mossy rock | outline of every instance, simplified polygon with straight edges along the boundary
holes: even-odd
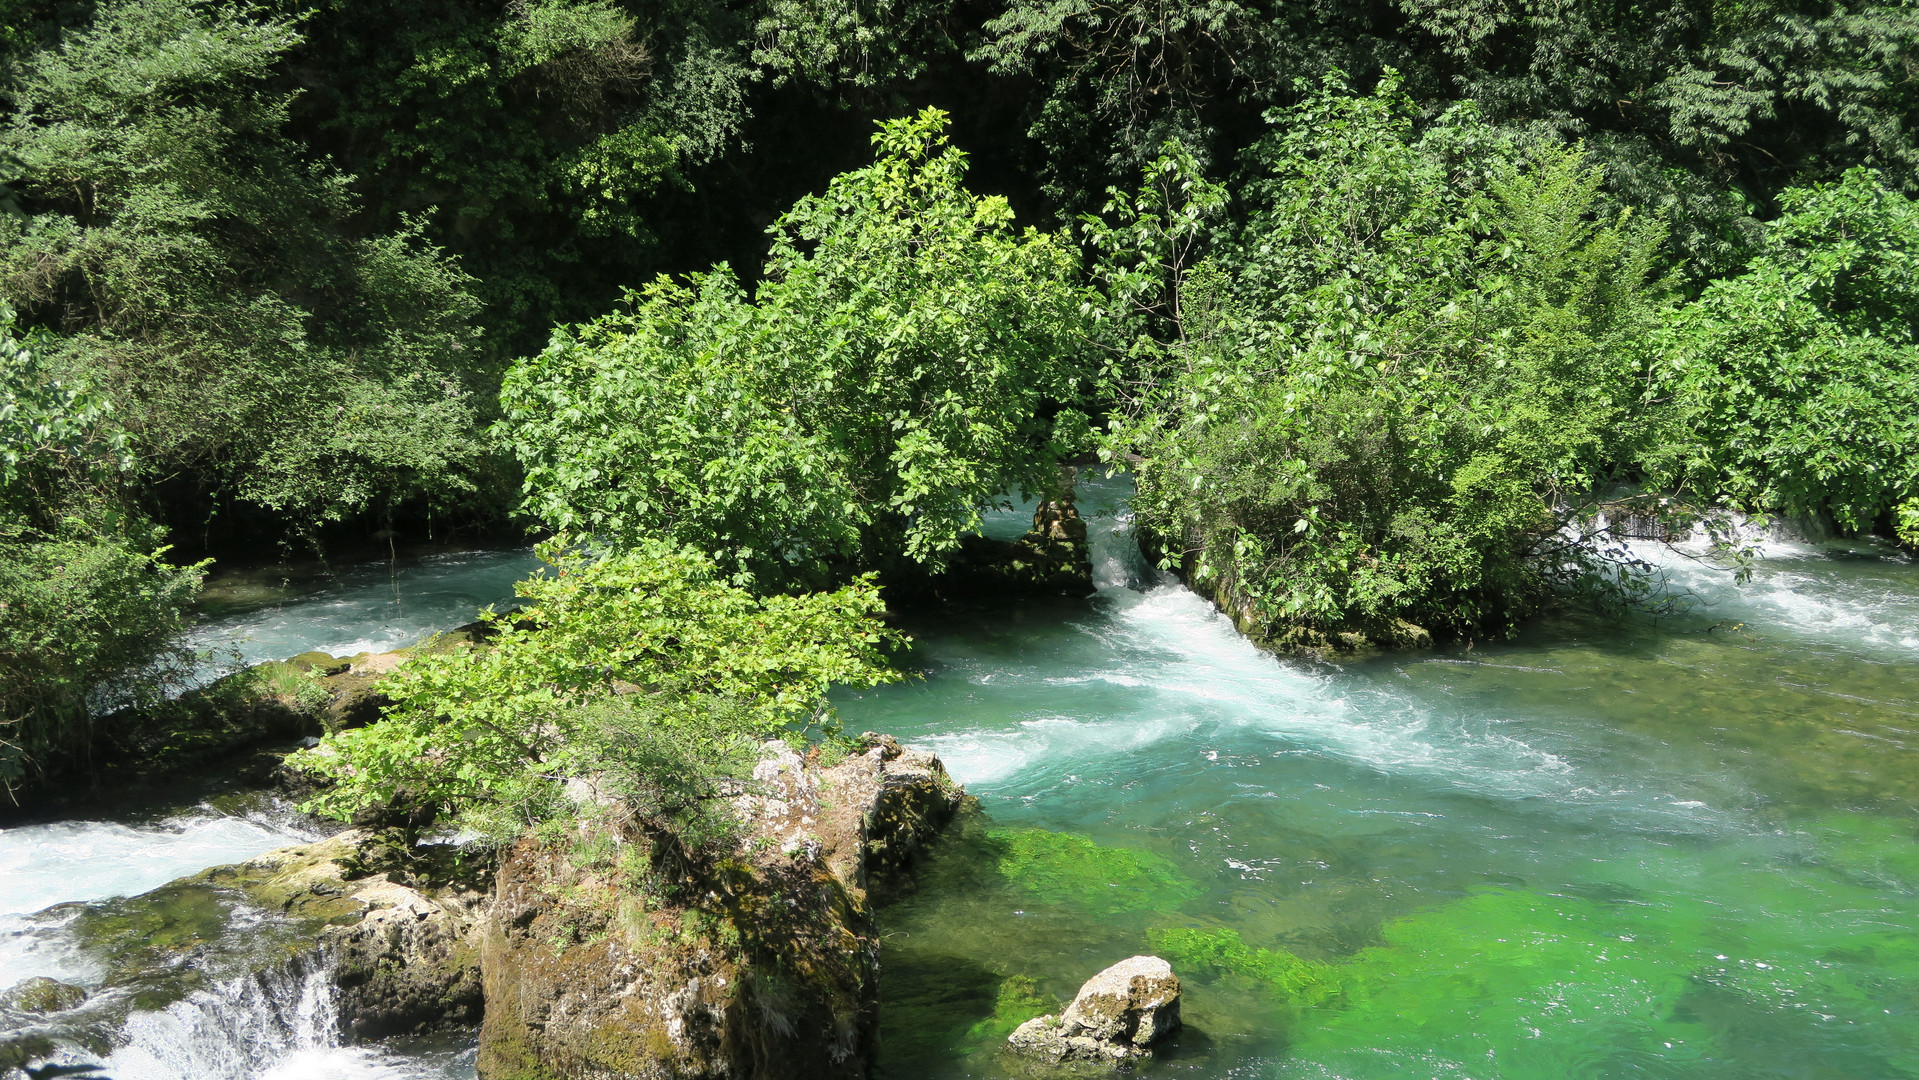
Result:
[[[337,657],[322,651],[315,650],[300,654],[284,661],[285,665],[303,673],[311,672],[323,676],[334,675],[347,671],[351,665],[350,659]]]
[[[42,1016],[65,1011],[76,1007],[85,1001],[88,995],[84,988],[45,977],[36,977],[27,980],[0,994],[0,1007],[32,1015]]]
[[[992,1014],[969,1026],[961,1040],[962,1053],[983,1046],[997,1046],[1022,1024],[1037,1017],[1062,1011],[1062,1003],[1056,998],[1043,992],[1037,980],[1025,975],[1013,975],[1001,980],[996,990],[994,1010]]]
[[[61,905],[41,915],[50,918],[70,917],[74,941],[105,969],[104,986],[120,991],[117,997],[126,1008],[160,1009],[214,980],[240,975],[289,960],[312,947],[314,926],[257,911],[243,894],[199,879],[185,879],[138,896],[90,904]]]

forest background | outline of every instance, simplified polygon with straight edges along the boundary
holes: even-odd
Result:
[[[1615,524],[1732,504],[1919,540],[1918,5],[1759,2],[1063,0],[553,0],[222,4],[172,0],[0,3],[0,303],[0,779],[82,754],[106,708],[165,695],[153,673],[188,616],[205,558],[349,547],[372,538],[572,534],[697,581],[722,606],[789,595],[875,612],[871,585],[935,573],[1003,492],[1045,489],[1059,462],[1097,456],[1133,470],[1142,531],[1257,638],[1300,647],[1494,633],[1570,598],[1631,603],[1639,587]],[[819,663],[793,682],[810,687],[849,662]]]

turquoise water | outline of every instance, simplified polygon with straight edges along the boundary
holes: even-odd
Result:
[[[202,621],[187,635],[187,643],[205,654],[199,678],[204,680],[265,660],[282,660],[314,649],[338,656],[387,651],[410,645],[431,634],[469,623],[483,606],[511,607],[515,600],[514,585],[540,565],[531,549],[458,551],[340,567],[328,573],[289,574],[277,567],[218,574],[209,581],[199,608]]]
[[[1680,617],[1625,625],[1574,618],[1531,629],[1520,642],[1453,647],[1334,665],[1275,659],[1248,645],[1199,598],[1137,566],[1118,514],[1095,520],[1101,593],[1088,601],[979,610],[915,624],[917,681],[839,700],[848,728],[886,730],[937,749],[983,810],[884,907],[882,1062],[890,1078],[1019,1075],[996,1050],[1008,1029],[1111,962],[1142,951],[1166,955],[1185,982],[1188,1030],[1151,1070],[1197,1077],[1919,1077],[1919,566],[1872,545],[1770,543],[1750,585],[1671,552],[1659,556],[1695,605]]]
[[[1623,624],[1574,617],[1529,629],[1524,639],[1323,665],[1273,658],[1248,645],[1202,601],[1141,565],[1125,527],[1123,482],[1084,484],[1101,592],[1086,601],[1018,604],[949,613],[915,622],[917,681],[838,699],[845,722],[934,747],[982,805],[883,905],[882,1065],[889,1079],[1022,1076],[997,1050],[1016,1022],[1059,1003],[1093,972],[1137,951],[1166,955],[1185,981],[1187,1030],[1144,1072],[1195,1077],[1919,1077],[1919,565],[1870,543],[1770,543],[1749,585],[1674,552],[1650,551],[1694,602],[1681,616]],[[25,914],[53,902],[111,897],[300,837],[296,822],[198,809],[151,822],[73,822],[0,831],[0,984],[43,972],[93,986],[101,975],[62,921]],[[508,603],[530,553],[463,554],[361,568],[305,584],[243,577],[221,583],[200,638],[256,658],[393,647],[467,620],[481,603]],[[110,1076],[471,1077],[471,1043],[339,1048],[310,974],[286,983],[224,982],[132,1023]],[[1029,505],[996,514],[986,531],[1014,537],[1031,517]]]

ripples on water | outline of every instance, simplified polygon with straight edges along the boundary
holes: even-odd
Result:
[[[1679,617],[1624,626],[1573,617],[1529,630],[1524,640],[1325,665],[1278,660],[1248,645],[1206,603],[1141,566],[1116,505],[1122,484],[1087,485],[1101,591],[1093,600],[947,615],[915,627],[924,680],[840,699],[845,722],[935,746],[987,811],[920,870],[922,886],[887,905],[882,1062],[889,1078],[1005,1076],[995,998],[1017,974],[1058,998],[1113,960],[1149,949],[1171,955],[1187,984],[1189,1030],[1156,1070],[1200,1077],[1919,1077],[1919,686],[1919,568],[1893,552],[1855,544],[1769,544],[1751,584],[1662,550],[1650,552],[1698,602]],[[106,900],[307,836],[288,821],[199,811],[152,824],[67,823],[0,831],[0,970],[98,981],[98,961],[75,947],[62,920],[25,917],[55,900]],[[313,967],[291,966],[266,979],[224,979],[136,1020],[111,1062],[114,1077],[410,1078],[472,1075],[471,1044],[336,1047]],[[248,659],[395,647],[509,597],[530,556],[451,557],[397,589],[390,567],[371,568],[306,594],[237,595],[204,640],[242,638]],[[987,531],[1010,537],[1025,529],[1031,505],[997,516]]]
[[[1103,590],[1089,602],[951,617],[915,627],[924,681],[842,698],[846,722],[933,745],[986,808],[987,832],[933,860],[919,889],[889,905],[884,1059],[890,1076],[1000,1076],[994,998],[1007,976],[1030,976],[1060,999],[1112,960],[1160,946],[1187,979],[1190,1032],[1166,1066],[1196,1076],[1481,1077],[1636,1076],[1919,1077],[1919,679],[1919,568],[1893,551],[1846,544],[1768,544],[1751,583],[1667,551],[1654,552],[1674,584],[1695,594],[1685,615],[1623,626],[1574,617],[1529,630],[1524,640],[1330,665],[1278,660],[1250,646],[1202,600],[1143,571],[1111,518],[1094,524]],[[1026,828],[1078,834],[1125,854],[1103,870],[1075,854],[1050,865],[1007,854]],[[1137,875],[1132,858],[1156,859],[1185,885]],[[1313,971],[1311,993],[1279,973],[1297,956]]]
[[[470,622],[484,605],[512,606],[515,585],[540,565],[530,550],[453,552],[397,561],[349,566],[323,577],[291,582],[272,569],[235,574],[213,581],[201,606],[206,619],[188,635],[187,644],[211,654],[199,677],[207,679],[248,664],[285,659],[313,649],[339,656],[386,651],[411,645],[425,636]]]

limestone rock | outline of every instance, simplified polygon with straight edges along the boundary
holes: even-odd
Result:
[[[443,862],[453,856],[416,849],[401,850],[394,838],[351,829],[319,842],[274,850],[239,865],[213,868],[190,880],[239,890],[255,903],[313,924],[320,947],[334,958],[339,1012],[344,1033],[356,1041],[478,1022],[482,1001],[479,930],[488,902],[481,892],[432,869],[437,853]]]
[[[1109,967],[1086,982],[1066,1010],[1058,1016],[1043,1016],[1022,1024],[1007,1040],[1013,1050],[1053,1062],[1123,1062],[1149,1054],[1151,1045],[1179,1029],[1179,982],[1166,961],[1152,956],[1135,956]]]
[[[570,838],[522,839],[502,866],[482,945],[486,1003],[477,1069],[488,1080],[511,1078],[725,1078],[729,1080],[853,1080],[868,1074],[875,1045],[878,998],[878,939],[866,893],[869,873],[905,859],[947,821],[962,796],[935,756],[870,736],[864,750],[829,768],[780,744],[768,744],[756,769],[754,790],[734,800],[744,834],[738,847],[706,872],[704,886],[649,887],[634,868],[647,866],[653,840],[636,827],[621,829],[616,814]]]

